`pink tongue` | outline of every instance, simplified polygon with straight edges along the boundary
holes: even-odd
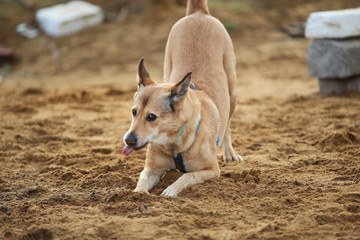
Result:
[[[125,156],[129,156],[134,150],[133,148],[127,145],[126,146],[125,145],[122,151],[122,152]]]

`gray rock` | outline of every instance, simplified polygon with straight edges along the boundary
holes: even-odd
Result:
[[[346,40],[316,40],[311,43],[308,49],[307,56],[307,60],[309,72],[310,76],[314,77],[325,78],[345,78],[354,76],[360,74],[360,39],[350,39]]]

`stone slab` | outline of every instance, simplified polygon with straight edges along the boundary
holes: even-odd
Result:
[[[103,22],[104,16],[101,8],[95,5],[88,3],[84,1],[73,1],[63,4],[59,4],[51,7],[45,8],[38,10],[36,14],[36,18],[42,30],[48,35],[54,37],[61,37],[72,34],[87,28],[101,24]]]
[[[360,75],[360,39],[351,39],[347,40],[316,40],[311,43],[308,49],[307,54],[307,58],[308,68],[310,76],[315,77],[327,79],[330,78],[344,78],[351,77],[356,75]]]
[[[320,39],[327,38],[343,38],[360,36],[360,8],[355,8],[353,9],[349,9],[334,11],[315,12],[311,13],[307,20],[305,35],[308,38]]]
[[[325,95],[345,95],[349,93],[354,92],[360,94],[360,76],[350,78],[346,79],[319,79],[320,94]]]

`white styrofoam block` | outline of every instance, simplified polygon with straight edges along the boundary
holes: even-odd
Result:
[[[323,38],[342,38],[360,36],[360,8],[352,8],[354,9],[349,9],[334,11],[315,12],[311,13],[307,21],[305,35],[308,38],[322,39]]]
[[[36,12],[36,18],[42,30],[48,35],[54,37],[60,37],[65,36],[102,23],[104,18],[103,13],[101,8],[95,5],[82,1],[72,1],[65,4],[61,4],[46,8],[40,9]]]

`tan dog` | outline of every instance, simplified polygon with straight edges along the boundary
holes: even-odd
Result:
[[[165,83],[159,84],[152,80],[144,65],[144,59],[140,60],[138,72],[138,91],[135,96],[132,112],[133,116],[131,127],[123,138],[126,145],[123,150],[124,155],[129,155],[132,151],[140,149],[148,144],[145,167],[141,173],[137,186],[134,191],[148,193],[160,180],[163,174],[169,170],[177,168],[186,173],[181,176],[178,180],[163,191],[162,195],[175,196],[183,189],[190,185],[201,183],[206,180],[218,177],[220,172],[217,160],[217,145],[221,142],[224,153],[224,161],[233,160],[243,160],[240,156],[236,154],[232,146],[229,126],[230,120],[235,108],[236,98],[235,82],[236,78],[235,65],[235,59],[232,42],[224,26],[209,13],[206,0],[188,0],[187,16],[178,21],[171,30],[166,47],[164,72]],[[196,91],[188,90],[195,83]]]

